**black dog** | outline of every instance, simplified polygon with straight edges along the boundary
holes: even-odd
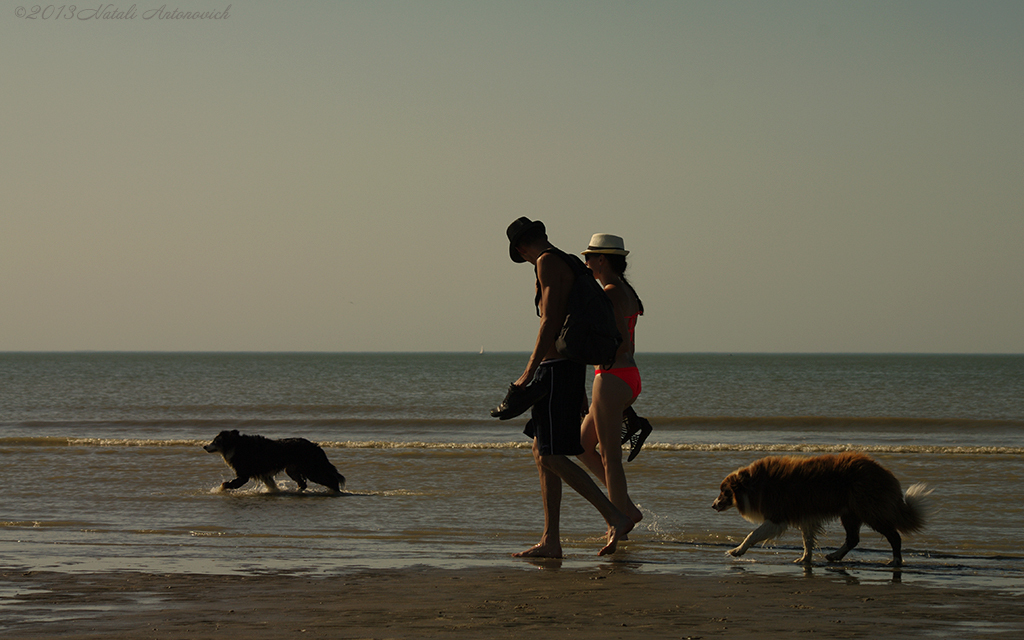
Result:
[[[330,462],[322,449],[317,445],[303,438],[271,439],[262,436],[240,434],[238,430],[220,432],[211,443],[202,447],[208,452],[221,454],[224,460],[236,473],[236,479],[221,484],[221,489],[235,489],[244,485],[251,477],[260,480],[272,491],[278,489],[273,477],[283,471],[297,483],[300,491],[307,489],[307,480],[323,485],[337,493],[345,486],[345,479]]]

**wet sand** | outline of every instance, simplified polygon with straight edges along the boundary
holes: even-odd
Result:
[[[253,640],[287,637],[318,638],[485,638],[665,638],[952,637],[1017,638],[1024,627],[1024,607],[1019,598],[1001,591],[923,586],[898,582],[861,584],[839,573],[805,575],[796,567],[791,575],[694,576],[641,573],[613,568],[577,571],[542,562],[534,567],[519,563],[507,569],[445,570],[426,568],[358,572],[347,575],[321,576],[268,575],[240,576],[192,574],[0,572],[0,638],[210,638],[243,637]]]

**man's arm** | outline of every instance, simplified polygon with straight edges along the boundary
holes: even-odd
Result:
[[[541,310],[540,325],[535,346],[523,375],[516,382],[517,387],[528,384],[533,378],[540,363],[546,359],[557,357],[555,342],[565,321],[567,313],[569,293],[575,277],[570,267],[557,254],[545,253],[537,261],[537,276],[541,291]]]

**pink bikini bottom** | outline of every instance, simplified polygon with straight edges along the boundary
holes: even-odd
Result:
[[[631,389],[633,393],[633,400],[641,394],[641,380],[638,367],[633,366],[631,367],[624,367],[608,369],[595,368],[595,374],[611,374],[623,380]]]

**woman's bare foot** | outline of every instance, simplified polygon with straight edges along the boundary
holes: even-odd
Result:
[[[634,525],[639,524],[643,519],[643,515],[639,508],[631,503],[629,503],[629,508],[628,508],[622,512],[631,519]],[[628,535],[624,534],[617,539],[620,541],[628,540]]]
[[[562,558],[563,555],[560,543],[547,543],[543,541],[524,551],[512,554],[512,557],[529,558]]]
[[[619,524],[613,527],[609,527],[608,534],[608,543],[599,551],[598,555],[602,556],[611,554],[615,552],[618,542],[625,539],[627,534],[633,529],[635,525],[629,517],[625,517]]]
[[[635,525],[642,521],[643,515],[639,508],[634,505],[631,505],[632,508],[625,511],[624,513],[632,520]]]

